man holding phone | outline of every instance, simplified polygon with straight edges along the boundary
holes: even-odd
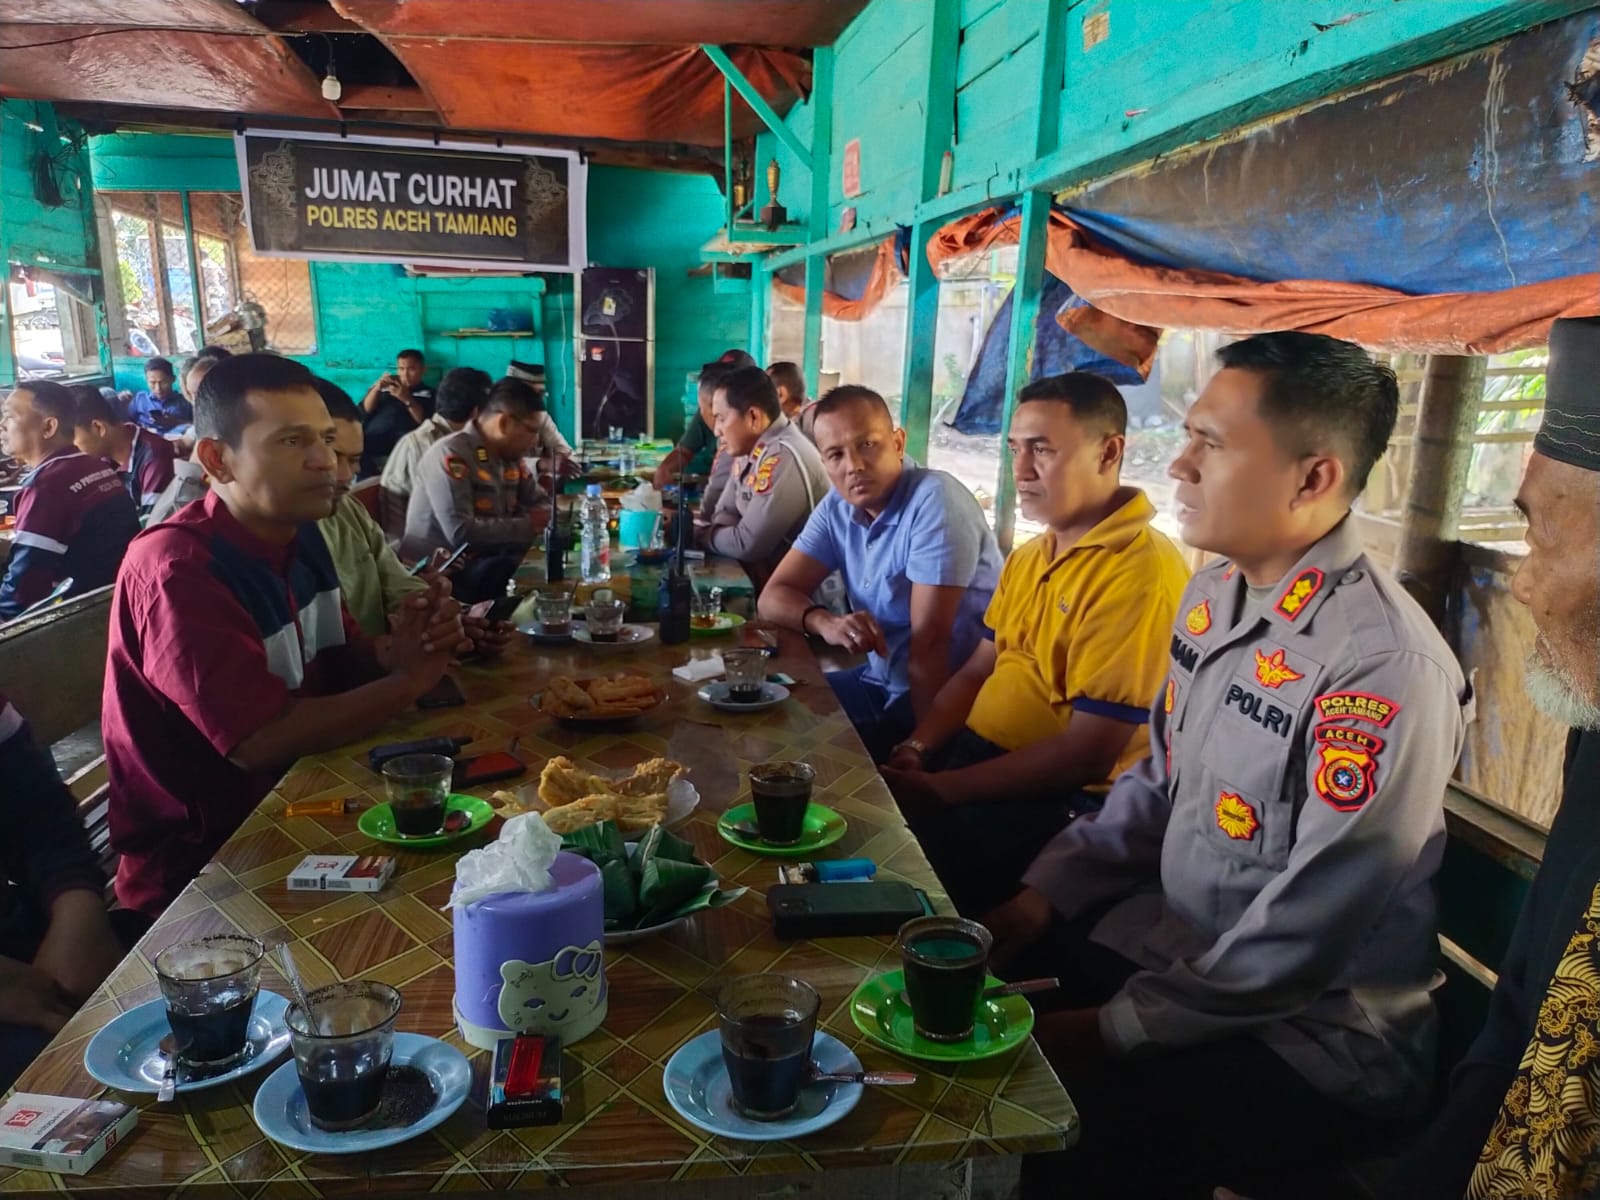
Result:
[[[421,350],[407,349],[398,353],[394,372],[383,375],[369,388],[361,403],[366,434],[366,447],[361,464],[363,477],[379,474],[400,439],[431,417],[434,411],[434,391],[423,383],[426,366]]]

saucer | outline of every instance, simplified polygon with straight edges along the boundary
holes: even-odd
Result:
[[[803,822],[801,839],[794,844],[774,845],[751,839],[735,830],[735,826],[755,823],[755,808],[753,802],[739,805],[727,811],[718,821],[717,832],[728,843],[752,853],[777,857],[800,857],[833,844],[842,838],[848,827],[844,818],[830,808],[813,802],[809,804]]]
[[[171,1032],[164,999],[157,998],[112,1018],[89,1042],[84,1053],[85,1070],[98,1082],[125,1092],[158,1094],[167,1059],[159,1051],[159,1042]],[[259,991],[250,1023],[245,1057],[225,1070],[179,1066],[175,1091],[180,1093],[210,1088],[257,1071],[274,1059],[289,1045],[289,1033],[283,1019],[289,1002],[283,997],[265,989]]]
[[[586,626],[575,628],[570,639],[574,642],[594,651],[623,650],[638,646],[653,640],[656,636],[654,630],[648,626],[639,624],[624,624],[619,631],[616,640],[611,642],[596,641]]]
[[[1034,1014],[1031,1006],[1022,995],[980,1001],[972,1035],[961,1042],[937,1042],[916,1034],[910,1005],[904,993],[904,970],[896,970],[864,981],[850,998],[849,1007],[855,1026],[869,1039],[904,1056],[938,1062],[967,1062],[1004,1054],[1025,1043],[1034,1026]],[[1000,985],[1004,981],[988,976],[985,987]]]
[[[720,711],[735,712],[756,712],[768,710],[781,704],[791,696],[790,690],[782,685],[769,682],[764,682],[762,698],[752,702],[736,701],[730,698],[730,685],[723,680],[704,685],[697,693],[699,698]]]
[[[358,821],[358,829],[365,835],[386,844],[424,849],[438,848],[468,837],[485,827],[496,815],[492,806],[482,799],[460,794],[451,794],[446,802],[446,813],[459,810],[467,813],[471,819],[465,829],[420,836],[403,836],[397,831],[391,806],[385,802],[364,810]]]
[[[434,1105],[408,1124],[381,1128],[364,1128],[335,1132],[321,1130],[312,1125],[294,1061],[287,1062],[264,1081],[256,1095],[252,1112],[257,1125],[267,1137],[294,1150],[322,1154],[351,1154],[379,1150],[414,1138],[447,1120],[467,1098],[473,1074],[463,1053],[443,1041],[418,1034],[399,1032],[395,1033],[390,1068],[410,1066],[427,1075],[436,1097]]]
[[[677,1113],[700,1130],[741,1141],[776,1141],[802,1137],[833,1125],[854,1109],[864,1089],[862,1084],[823,1083],[802,1085],[798,1107],[786,1117],[770,1121],[758,1121],[739,1114],[732,1106],[730,1081],[722,1056],[720,1033],[714,1029],[689,1041],[672,1056],[665,1068],[663,1083],[666,1098]],[[861,1072],[860,1060],[838,1039],[818,1029],[813,1040],[812,1061],[825,1072]]]

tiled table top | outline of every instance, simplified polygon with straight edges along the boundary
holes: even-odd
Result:
[[[927,864],[801,638],[784,633],[775,665],[801,680],[790,702],[765,714],[729,715],[713,710],[669,675],[671,667],[733,639],[608,654],[517,645],[498,662],[456,668],[469,704],[393,722],[378,738],[300,761],[20,1081],[17,1089],[89,1097],[101,1091],[81,1065],[88,1039],[115,1014],[158,996],[150,959],[170,942],[214,932],[244,931],[271,941],[289,939],[308,985],[364,976],[394,984],[405,997],[399,1028],[444,1038],[470,1055],[475,1074],[473,1099],[437,1130],[382,1153],[340,1157],[304,1155],[268,1141],[253,1122],[250,1102],[267,1071],[163,1105],[140,1095],[140,1127],[86,1177],[9,1170],[0,1174],[0,1191],[22,1194],[98,1192],[121,1197],[274,1197],[611,1185],[802,1176],[855,1168],[910,1168],[1058,1148],[1077,1123],[1074,1109],[1035,1044],[1009,1056],[955,1067],[915,1063],[921,1081],[912,1088],[870,1089],[842,1123],[797,1143],[742,1144],[704,1134],[677,1117],[662,1095],[663,1064],[686,1040],[716,1026],[708,992],[723,975],[773,969],[807,978],[823,995],[822,1026],[852,1047],[868,1068],[906,1069],[907,1064],[859,1036],[845,1003],[863,979],[898,964],[888,937],[781,943],[770,929],[762,892],[776,880],[775,863],[727,846],[714,832],[717,814],[748,798],[747,767],[772,758],[803,757],[818,769],[819,799],[846,816],[850,830],[829,856],[873,858],[881,874],[925,888],[947,909]],[[752,887],[740,901],[652,940],[606,950],[611,1007],[601,1030],[567,1048],[565,1121],[559,1126],[487,1130],[481,1107],[488,1055],[464,1044],[452,1026],[452,926],[445,905],[459,851],[400,851],[396,878],[378,894],[289,893],[283,879],[305,853],[395,853],[357,832],[356,817],[286,819],[283,804],[300,797],[381,795],[381,783],[364,762],[370,745],[437,734],[471,734],[469,753],[503,748],[516,736],[534,782],[545,758],[560,752],[598,767],[621,768],[659,754],[682,761],[703,799],[681,830],[724,880]],[[527,698],[552,674],[592,675],[625,667],[651,673],[667,686],[669,702],[629,731],[599,734],[564,729],[532,709]],[[287,993],[270,968],[262,986]],[[467,846],[494,836],[499,821]]]

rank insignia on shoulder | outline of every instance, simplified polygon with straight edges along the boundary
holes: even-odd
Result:
[[[1222,790],[1214,807],[1217,826],[1232,840],[1252,840],[1259,826],[1257,815],[1253,807],[1238,794]]]
[[[775,453],[763,458],[757,468],[751,485],[754,493],[763,494],[770,490],[773,485],[773,473],[776,466],[781,460],[781,455]]]
[[[1317,697],[1315,702],[1322,720],[1326,721],[1342,717],[1364,720],[1381,727],[1387,727],[1400,708],[1398,704],[1384,697],[1360,692],[1343,691],[1327,693]]]
[[[1210,629],[1212,621],[1209,600],[1202,600],[1188,611],[1184,619],[1184,626],[1190,634],[1198,636],[1204,634]]]
[[[481,463],[487,463],[489,460],[489,455],[486,447],[480,446],[475,451],[477,461]]]
[[[1287,664],[1284,650],[1279,648],[1271,656],[1265,655],[1259,648],[1254,651],[1256,667],[1255,674],[1257,679],[1263,686],[1273,689],[1279,688],[1282,684],[1303,679],[1304,674],[1295,670]]]
[[[1296,619],[1305,606],[1322,588],[1325,577],[1321,569],[1307,568],[1298,574],[1274,605],[1274,609],[1290,620]]]
[[[1226,582],[1231,580],[1236,572],[1237,568],[1236,564],[1230,562],[1221,576],[1222,581]]]
[[[456,455],[447,455],[444,460],[444,465],[448,475],[454,480],[463,480],[468,476],[469,468],[467,462]]]

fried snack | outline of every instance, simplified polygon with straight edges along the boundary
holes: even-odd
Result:
[[[570,804],[550,810],[544,814],[545,823],[554,833],[563,834],[606,820],[619,820],[621,798],[611,794],[597,794],[584,797]]]
[[[684,766],[674,761],[661,758],[653,758],[637,765],[629,779],[612,785],[613,789],[620,794],[628,796],[647,796],[665,792],[670,784],[685,773]]]
[[[588,694],[598,706],[615,705],[633,705],[646,706],[654,702],[656,695],[656,686],[650,678],[640,675],[620,675],[615,677],[593,680],[588,684]]]
[[[586,796],[615,790],[612,784],[579,767],[570,759],[564,756],[556,756],[547,761],[542,771],[538,790],[540,799],[553,808],[573,803]]]
[[[662,822],[666,814],[668,801],[665,792],[642,796],[627,796],[617,797],[618,807],[615,819],[623,832],[642,832]]]
[[[566,676],[556,676],[549,682],[543,697],[543,704],[549,706],[552,702],[569,711],[556,715],[572,715],[585,712],[596,705],[589,692]]]

